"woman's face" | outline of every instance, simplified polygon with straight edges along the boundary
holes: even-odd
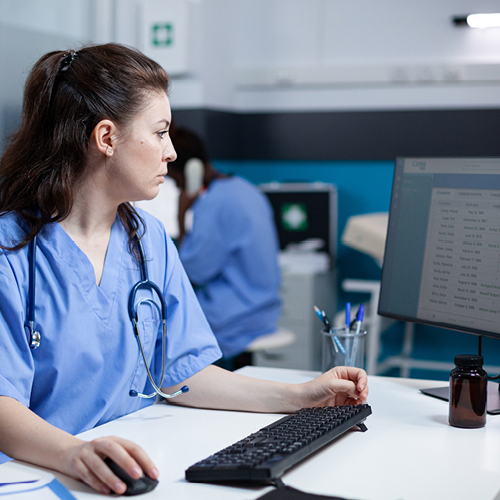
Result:
[[[117,196],[121,201],[127,201],[131,202],[152,199],[159,193],[159,185],[164,182],[164,178],[167,173],[167,162],[176,160],[176,154],[168,132],[171,121],[171,111],[168,96],[164,93],[154,93],[148,98],[146,107],[135,117],[130,125],[118,137],[112,156],[107,161],[108,172],[113,182],[113,196]]]

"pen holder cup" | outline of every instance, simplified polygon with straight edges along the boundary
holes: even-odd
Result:
[[[328,331],[326,330],[321,330],[322,338],[322,371],[325,372],[336,366],[351,366],[360,368],[364,368],[364,352],[365,340],[367,333],[366,331],[354,332],[346,333],[345,328],[334,328]]]

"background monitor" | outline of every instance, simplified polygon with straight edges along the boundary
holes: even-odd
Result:
[[[381,315],[500,339],[500,158],[399,158],[396,162],[381,285],[381,292],[378,311]]]
[[[273,209],[281,250],[285,249],[291,244],[301,243],[306,240],[319,239],[325,243],[319,250],[329,254],[332,264],[335,262],[337,241],[337,190],[333,184],[317,182],[313,183],[274,183],[260,184],[260,187],[269,199]]]

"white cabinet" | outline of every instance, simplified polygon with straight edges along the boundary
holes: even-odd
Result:
[[[337,308],[336,285],[336,274],[334,270],[327,273],[316,273],[306,274],[284,273],[282,277],[282,286],[281,293],[283,301],[283,308],[279,326],[292,330],[296,336],[296,342],[286,347],[263,351],[255,352],[253,362],[257,366],[315,370],[321,370],[321,350],[322,340],[320,332],[322,325],[313,308],[314,304],[325,311],[332,321]]]

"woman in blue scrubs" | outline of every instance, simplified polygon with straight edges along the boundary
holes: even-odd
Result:
[[[146,369],[157,384],[164,369],[163,392],[173,392],[187,384],[190,391],[177,397],[176,403],[197,407],[269,412],[291,412],[301,407],[359,403],[367,400],[367,377],[362,369],[338,367],[308,383],[296,385],[256,380],[213,366],[221,353],[180,262],[175,248],[158,220],[131,206],[130,202],[154,198],[176,154],[168,134],[172,115],[167,94],[169,79],[162,68],[139,52],[113,43],[66,52],[57,51],[44,55],[35,65],[26,82],[21,128],[11,139],[0,163],[0,424],[0,451],[8,456],[60,471],[104,493],[123,493],[126,487],[103,462],[108,456],[132,476],[158,478],[158,471],[144,451],[132,442],[114,436],[85,442],[74,435],[149,405],[154,401],[136,395],[154,393]],[[129,292],[141,278],[140,239],[149,280],[154,283],[166,305],[166,354],[162,356],[162,302],[150,289],[139,289],[133,305],[137,312],[137,326],[144,352],[142,356],[128,312]],[[32,343],[29,319],[41,339]]]

